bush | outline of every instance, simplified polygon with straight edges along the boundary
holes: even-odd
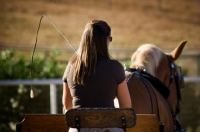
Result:
[[[30,86],[18,85],[20,86],[0,86],[0,101],[1,99],[0,108],[0,131],[7,131],[5,132],[14,131],[15,123],[21,122],[24,116],[24,113],[50,113],[49,92],[49,86],[41,86],[33,87],[37,97],[32,99],[30,97]],[[31,61],[27,59],[23,56],[17,57],[15,55],[15,50],[7,50],[1,51],[0,58],[0,80],[6,80],[27,79],[31,79],[30,72],[31,65]],[[47,56],[38,56],[34,57],[32,68],[32,78],[36,78],[40,79],[43,78],[61,78],[64,71],[64,67],[55,59],[57,52],[52,52]]]

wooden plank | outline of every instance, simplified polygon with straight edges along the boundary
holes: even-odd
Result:
[[[123,116],[126,121],[123,123],[126,124],[126,128],[135,126],[136,119],[136,115],[134,110],[131,108],[105,108],[107,109],[98,108],[92,109],[94,108],[87,109],[89,108],[84,108],[80,109],[71,109],[67,111],[66,116],[67,126],[75,128],[76,126],[75,119],[76,117],[80,119],[79,120],[81,127],[88,128],[101,128],[108,127],[106,128],[117,127],[123,127],[122,118]]]
[[[69,127],[65,124],[65,115],[63,114],[27,114],[24,119],[21,123],[17,124],[16,129],[17,132],[68,132]]]
[[[68,132],[69,127],[66,125],[65,116],[64,114],[26,114],[24,120],[16,125],[16,132],[59,132]],[[131,128],[127,128],[127,132],[159,132],[159,124],[157,120],[156,115],[152,114],[137,114],[136,117],[137,118],[135,126]]]

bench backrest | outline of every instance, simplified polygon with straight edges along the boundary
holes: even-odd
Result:
[[[74,128],[77,128],[80,132],[80,128],[112,128],[116,127],[123,128],[125,132],[126,132],[126,128],[129,128],[135,126],[136,122],[136,116],[135,111],[131,108],[79,108],[77,109],[71,109],[66,112],[66,122],[67,126]]]

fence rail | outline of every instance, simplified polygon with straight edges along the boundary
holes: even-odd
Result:
[[[0,86],[4,86],[19,85],[19,84],[26,85],[48,85],[52,84],[57,85],[61,85],[62,83],[62,79],[60,78],[56,78],[58,79],[41,79],[25,80],[0,80]],[[187,84],[187,82],[200,82],[200,76],[186,76],[185,78],[184,76],[184,80]]]
[[[51,114],[56,114],[58,113],[57,106],[57,87],[55,86],[59,85],[62,85],[62,79],[60,78],[56,79],[41,79],[25,80],[0,80],[0,86],[7,86],[24,85],[50,85],[50,108]],[[184,77],[184,81],[187,82],[200,82],[200,76],[197,76],[193,77]]]

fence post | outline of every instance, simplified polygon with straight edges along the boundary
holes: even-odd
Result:
[[[56,84],[50,84],[50,110],[51,114],[57,114],[57,95]]]

